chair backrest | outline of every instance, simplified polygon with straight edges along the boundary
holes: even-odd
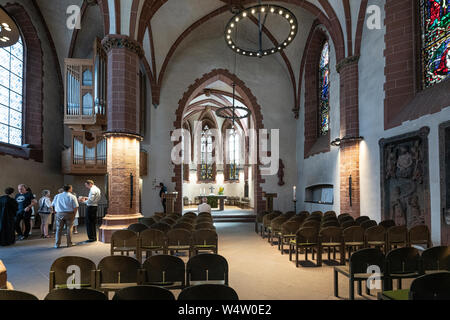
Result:
[[[312,212],[311,212],[310,216],[318,216],[322,218],[323,214],[321,211],[314,211]]]
[[[277,217],[279,216],[279,214],[272,212],[273,213],[266,214],[263,218],[263,224],[266,228],[267,227],[270,225],[271,220],[272,220]]]
[[[305,211],[301,211],[296,215],[300,216],[304,215],[305,216],[309,216],[309,212],[304,210]]]
[[[318,228],[312,227],[305,227],[303,226],[297,231],[296,236],[296,242],[299,243],[318,243],[318,235],[319,233]]]
[[[275,218],[271,221],[270,226],[272,229],[273,230],[277,230],[275,231],[281,230],[281,225],[285,222],[289,220],[289,218],[290,217],[281,215]]]
[[[351,274],[360,273],[369,273],[368,270],[369,266],[378,266],[381,272],[383,272],[385,265],[385,257],[383,253],[379,249],[375,248],[364,248],[366,249],[361,249],[353,253],[350,259],[349,264],[350,272]]]
[[[129,300],[134,301],[138,300],[147,301],[153,300],[160,301],[166,300],[170,301],[174,301],[175,297],[173,293],[169,290],[161,287],[149,285],[142,285],[138,286],[135,286],[124,288],[116,292],[112,300],[121,301]]]
[[[163,222],[159,222],[155,224],[153,224],[150,228],[150,229],[154,229],[159,230],[165,233],[169,231],[171,229],[171,225],[168,224]]]
[[[212,217],[212,215],[208,212],[201,212],[198,214],[198,218],[203,217]]]
[[[450,300],[450,272],[440,272],[431,274],[423,275],[413,280],[410,287],[409,296],[409,300]]]
[[[329,221],[326,221],[321,224],[321,228],[334,227],[339,227],[340,229],[340,225],[338,221],[331,220],[327,220]]]
[[[368,221],[371,219],[367,216],[360,216],[356,218],[355,221],[357,225],[361,225],[361,223],[365,222],[363,221]]]
[[[212,224],[214,223],[206,222],[204,223],[196,224],[195,226],[195,230],[207,229],[214,230],[216,229],[214,225]]]
[[[344,220],[346,221],[341,221],[340,225],[342,229],[345,229],[356,225],[355,221],[353,220]]]
[[[81,286],[88,286],[93,285],[91,276],[91,272],[96,269],[95,263],[89,259],[83,257],[73,256],[64,256],[56,259],[52,264],[49,271],[54,273],[54,281],[53,285],[67,285],[67,279],[72,276],[72,272],[68,273],[70,267],[74,266],[78,267],[80,271],[79,278]],[[49,289],[54,289],[54,287]]]
[[[300,224],[304,222],[305,221],[307,216],[305,215],[297,215],[292,217],[287,221],[294,221],[300,223]]]
[[[66,288],[64,289],[60,289],[54,290],[46,295],[45,300],[58,300],[81,301],[87,301],[91,300],[104,301],[108,300],[108,297],[102,292],[92,289],[83,288],[79,289],[72,289]]]
[[[136,233],[132,231],[128,230],[117,230],[112,234],[111,239],[111,248],[120,247],[130,247],[137,246],[138,237]]]
[[[196,218],[197,216],[198,215],[194,212],[188,212],[184,214],[183,213],[183,217],[191,217]]]
[[[138,270],[141,269],[141,263],[134,258],[127,256],[116,256],[109,256],[102,259],[99,263],[96,269],[100,271],[99,272],[97,281],[100,283],[138,283]]]
[[[320,223],[322,220],[322,218],[320,216],[316,215],[312,215],[308,216],[305,220],[305,222],[310,221],[316,221]]]
[[[343,229],[343,234],[344,242],[363,242],[364,240],[364,236],[365,230],[360,226],[352,226],[345,229]]]
[[[138,221],[143,224],[147,226],[148,227],[149,227],[157,222],[156,221],[154,218],[142,218]]]
[[[239,300],[238,296],[235,290],[230,287],[225,285],[215,284],[202,284],[191,287],[186,288],[182,291],[178,297],[178,300],[226,300],[235,301]]]
[[[162,231],[157,229],[149,228],[151,229],[144,230],[140,235],[140,245],[144,247],[147,246],[159,246],[163,247],[166,245],[167,241],[167,235]]]
[[[167,232],[168,245],[170,246],[191,245],[192,235],[190,230],[184,229],[173,229]]]
[[[406,226],[396,226],[389,228],[387,231],[387,240],[388,244],[406,244],[408,241],[408,230]]]
[[[412,227],[409,231],[409,241],[411,245],[416,244],[426,244],[431,247],[431,237],[429,229],[427,225],[417,225]]]
[[[159,285],[163,285],[169,282],[180,282],[183,288],[185,284],[185,265],[182,259],[178,257],[169,255],[155,255],[150,257],[144,262],[143,267],[145,271],[145,283],[155,284]]]
[[[367,221],[363,221],[360,225],[362,228],[367,229],[371,227],[376,226],[378,225],[376,221],[372,220],[365,220]]]
[[[312,227],[318,230],[320,229],[320,222],[316,220],[308,220],[310,221],[305,220],[302,225],[302,229],[304,226],[305,228],[308,227]]]
[[[379,225],[383,227],[387,230],[390,228],[395,226],[396,225],[394,220],[384,220],[380,222]]]
[[[0,289],[0,301],[17,300],[39,300],[37,297],[29,293],[15,290]]]
[[[211,229],[199,229],[201,230],[197,230],[192,233],[192,237],[193,245],[217,245],[218,241],[218,236],[216,231]]]
[[[228,272],[229,272],[227,260],[220,255],[216,254],[204,253],[206,254],[199,254],[190,258],[186,266],[186,271],[187,283],[188,287],[191,281],[200,281],[223,280],[226,286],[228,284]]]
[[[319,239],[323,242],[340,242],[340,244],[343,240],[342,228],[335,226],[329,226],[331,227],[326,227],[321,229],[319,233]]]
[[[190,231],[194,229],[194,226],[191,224],[187,222],[177,222],[176,224],[172,226],[172,230],[175,229],[183,229],[188,230]]]
[[[151,216],[154,218],[159,220],[160,219],[164,217],[165,213],[157,212],[156,213],[155,211],[154,216]]]
[[[340,214],[336,217],[340,220],[346,217],[350,217],[352,216],[348,213],[342,213]]]
[[[422,265],[424,271],[433,270],[445,270],[450,271],[450,246],[438,246],[432,247],[427,249],[423,251],[421,256],[422,258]]]
[[[295,235],[298,230],[301,226],[301,222],[293,220],[289,220],[284,223],[283,223],[281,227],[281,231],[283,235]]]
[[[289,211],[281,215],[283,216],[288,218],[288,219],[296,215],[295,212],[296,211]]]
[[[143,231],[149,228],[145,224],[139,223],[135,223],[137,224],[132,224],[126,229],[132,231],[138,234]]]
[[[213,223],[213,219],[209,217],[200,217],[195,220],[195,224],[206,223]]]
[[[160,223],[164,223],[170,225],[170,226],[175,224],[176,223],[176,219],[174,219],[169,217],[165,217],[163,218],[158,222]]]
[[[365,237],[366,241],[385,241],[386,233],[386,229],[379,225],[378,226],[374,226],[369,228],[365,230]]]
[[[165,217],[170,218],[176,221],[177,220],[183,216],[178,214],[173,213],[168,215]]]
[[[421,272],[421,260],[418,249],[411,247],[401,247],[403,248],[392,249],[386,256],[386,272],[391,273],[404,273]]]
[[[337,217],[336,214],[336,212],[334,211],[328,211],[326,212],[325,212],[323,216],[324,218],[327,217]]]

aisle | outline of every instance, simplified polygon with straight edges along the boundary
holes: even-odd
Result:
[[[241,299],[250,300],[262,300],[281,299],[285,300],[310,299],[334,299],[333,292],[333,274],[332,267],[325,265],[321,268],[309,267],[302,267],[296,268],[294,262],[289,262],[288,255],[281,255],[275,246],[270,246],[267,241],[254,232],[254,223],[217,223],[216,227],[219,234],[219,253],[225,257],[229,264],[230,272],[229,276],[230,284],[238,293]],[[57,257],[65,255],[79,255],[92,259],[96,264],[105,256],[109,255],[110,245],[101,243],[87,244],[70,248],[53,249],[53,240],[44,240],[35,237],[27,241],[22,241],[11,247],[0,247],[0,257],[8,269],[8,278],[17,290],[22,290],[35,294],[41,299],[48,293],[48,275],[51,264]],[[340,295],[348,298],[348,282],[344,277],[340,277]],[[83,233],[74,237],[75,242],[81,242],[87,238]]]

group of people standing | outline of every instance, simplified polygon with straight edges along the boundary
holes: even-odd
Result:
[[[4,195],[0,197],[0,246],[7,246],[15,243],[17,234],[17,240],[24,240],[29,237],[31,229],[31,218],[34,205],[38,205],[38,211],[41,221],[41,238],[50,238],[49,233],[49,226],[52,221],[52,217],[54,214],[54,225],[56,225],[55,248],[61,248],[61,238],[64,227],[66,230],[67,242],[67,246],[70,247],[74,245],[71,240],[73,231],[77,234],[79,202],[85,203],[87,207],[85,219],[86,227],[88,238],[87,242],[93,242],[97,241],[96,226],[98,204],[101,198],[101,192],[92,180],[86,180],[85,187],[90,190],[88,197],[81,197],[77,198],[72,192],[72,185],[67,185],[62,188],[52,201],[50,191],[45,189],[42,193],[42,197],[37,201],[30,189],[23,184],[18,186],[18,192],[14,198],[14,188],[7,188]],[[23,220],[24,229],[21,224]]]

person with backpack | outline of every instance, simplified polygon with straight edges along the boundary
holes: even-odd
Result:
[[[49,238],[52,236],[49,236],[48,232],[48,228],[51,221],[52,207],[52,202],[50,198],[50,192],[49,190],[45,190],[42,192],[42,196],[39,201],[39,210],[38,212],[40,216],[41,220],[41,238]]]

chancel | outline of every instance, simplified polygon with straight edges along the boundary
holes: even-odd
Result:
[[[282,0],[278,1],[254,0],[0,0],[0,231],[0,300],[325,300],[397,300],[450,299],[450,9],[448,0]],[[183,304],[176,311],[182,315],[217,316],[215,307]]]

